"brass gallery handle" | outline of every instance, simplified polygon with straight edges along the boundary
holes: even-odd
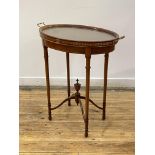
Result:
[[[42,23],[38,23],[37,25],[39,28],[46,25],[43,21]]]
[[[125,38],[125,36],[122,36],[118,38],[120,39],[118,40],[123,39]]]

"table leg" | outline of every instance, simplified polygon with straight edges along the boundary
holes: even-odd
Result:
[[[85,108],[85,137],[88,137],[88,130],[89,116],[89,96],[90,82],[90,65],[91,53],[91,49],[89,48],[87,48],[85,52],[86,62],[86,93]]]
[[[103,99],[103,111],[102,120],[105,120],[106,116],[106,98],[107,84],[107,79],[108,65],[108,61],[109,55],[107,52],[105,55],[104,68],[104,86]]]
[[[50,95],[50,86],[49,73],[49,69],[48,54],[48,48],[46,46],[42,46],[44,47],[44,54],[45,66],[46,80],[47,93],[48,105],[48,116],[49,120],[52,120],[51,112],[51,108]]]
[[[69,54],[70,53],[66,52],[66,56],[67,70],[67,84],[68,94],[68,98],[70,95],[70,71],[69,58]],[[68,106],[72,105],[71,104],[69,99],[68,102]]]

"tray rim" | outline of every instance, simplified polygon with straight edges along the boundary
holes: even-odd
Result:
[[[48,41],[57,43],[58,44],[64,44],[74,46],[83,46],[81,47],[90,46],[98,46],[96,47],[103,46],[101,47],[106,46],[111,46],[115,45],[118,41],[119,39],[119,35],[116,33],[110,30],[109,30],[102,28],[92,26],[84,25],[68,24],[52,24],[50,25],[46,25],[39,28],[40,35],[42,39],[48,40]],[[44,33],[43,31],[48,28],[52,28],[53,27],[72,27],[84,29],[94,30],[100,32],[105,32],[115,37],[115,38],[110,40],[104,41],[81,41],[65,39],[55,37]]]

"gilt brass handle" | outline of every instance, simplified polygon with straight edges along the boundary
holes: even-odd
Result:
[[[118,38],[120,39],[118,40],[123,39],[125,38],[125,36],[122,36]]]
[[[43,21],[42,23],[38,23],[37,25],[39,28],[46,25]]]

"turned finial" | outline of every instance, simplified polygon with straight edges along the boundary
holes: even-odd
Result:
[[[76,90],[78,93],[81,87],[81,84],[80,84],[78,79],[75,81],[77,81],[74,85],[75,90]]]
[[[78,77],[76,81],[77,81],[77,84],[79,82]]]
[[[80,94],[79,91],[81,87],[81,84],[80,84],[78,79],[77,79],[75,84],[74,85],[75,91],[76,89],[75,97],[75,101],[77,104],[78,106]]]

